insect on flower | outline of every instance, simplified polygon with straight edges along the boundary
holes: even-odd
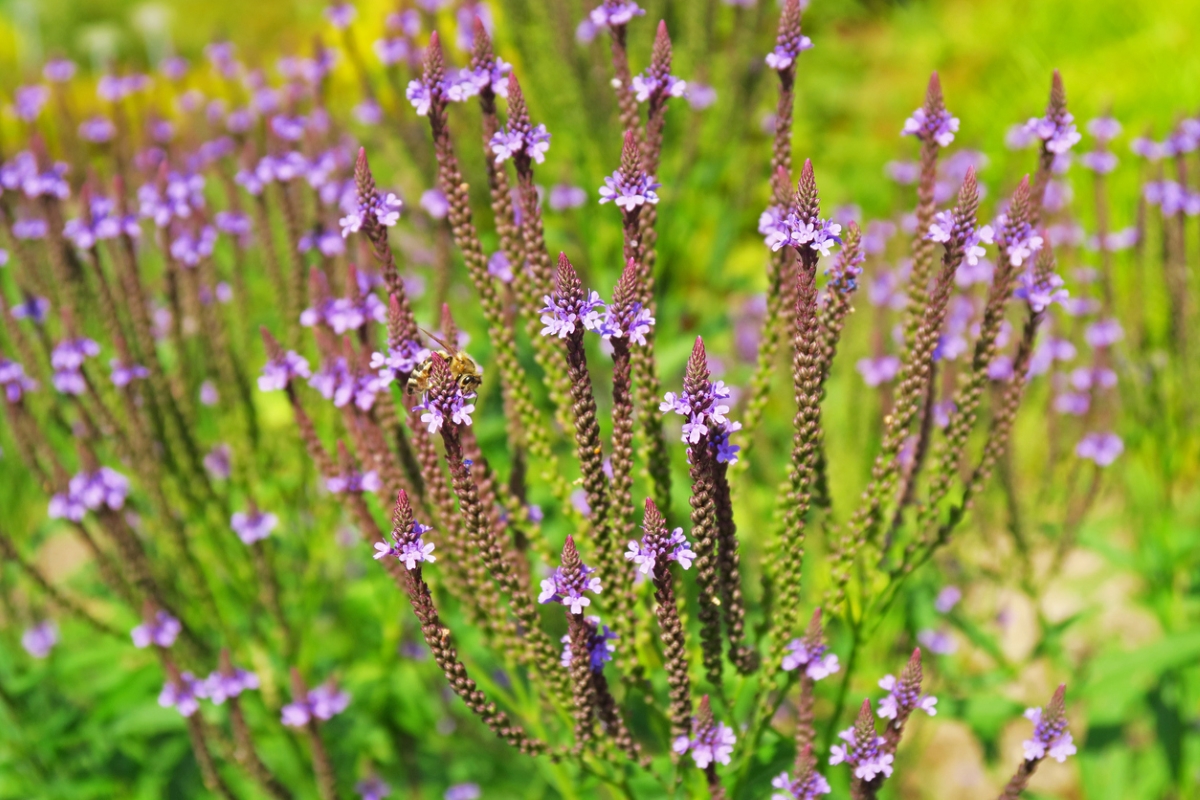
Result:
[[[448,344],[440,338],[425,330],[421,331],[436,343],[441,345],[443,349],[437,351],[437,355],[447,361],[451,373],[463,395],[475,392],[482,383],[482,369],[472,356],[453,345]],[[428,380],[432,362],[432,354],[427,357],[414,369],[407,382],[406,391],[409,395],[423,394],[428,389]]]

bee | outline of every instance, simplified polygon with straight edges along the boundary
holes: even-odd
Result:
[[[469,354],[451,345],[429,332],[422,329],[425,334],[436,343],[443,347],[435,353],[448,362],[449,369],[463,395],[475,392],[482,383],[482,369]],[[406,392],[410,395],[422,394],[427,390],[432,361],[432,355],[421,362],[411,374],[406,385]]]

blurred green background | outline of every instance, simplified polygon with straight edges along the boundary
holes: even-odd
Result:
[[[1162,392],[1123,384],[1119,430],[1128,445],[1079,533],[1082,546],[1061,578],[1028,597],[1015,588],[999,502],[986,502],[942,569],[986,582],[994,593],[971,607],[978,621],[1002,606],[1018,617],[1012,631],[997,636],[1007,667],[999,672],[983,655],[989,635],[963,616],[963,654],[940,678],[956,687],[937,722],[920,728],[922,752],[905,763],[904,797],[986,797],[986,763],[1004,759],[1023,730],[1012,718],[1015,697],[1043,697],[1052,677],[1072,668],[1072,718],[1083,746],[1078,760],[1042,775],[1044,797],[1145,798],[1200,796],[1198,577],[1200,573],[1200,451],[1177,375]],[[904,118],[920,103],[930,70],[940,71],[949,108],[963,121],[954,149],[979,148],[991,157],[981,176],[992,189],[988,207],[1034,164],[1030,151],[1009,152],[1002,142],[1009,126],[1042,112],[1052,69],[1060,69],[1078,122],[1110,110],[1127,128],[1115,148],[1124,165],[1112,178],[1114,229],[1132,224],[1142,172],[1134,167],[1127,141],[1145,129],[1161,139],[1179,117],[1200,109],[1200,2],[1134,0],[882,2],[815,0],[804,19],[816,47],[802,57],[797,86],[795,154],[813,158],[826,207],[856,203],[868,218],[888,216],[912,200],[883,176],[885,162],[914,155],[913,142],[897,137]],[[734,307],[765,288],[763,248],[753,226],[767,199],[768,136],[759,125],[775,98],[759,62],[740,57],[748,38],[756,60],[768,46],[777,12],[774,0],[736,11],[715,0],[649,1],[648,19],[666,18],[676,41],[675,74],[720,86],[716,106],[700,114],[672,109],[664,174],[661,250],[671,273],[664,278],[659,352],[665,386],[678,377],[696,331],[729,353]],[[111,63],[146,68],[174,53],[199,62],[205,44],[220,36],[232,40],[246,63],[269,67],[280,54],[311,51],[314,35],[330,36],[319,2],[208,0],[148,3],[120,0],[5,0],[0,3],[0,68],[7,88],[34,79],[45,56],[67,54],[99,71]],[[499,54],[518,65],[534,110],[556,136],[543,178],[595,187],[615,163],[617,141],[611,108],[584,105],[608,77],[602,58],[563,60],[584,2],[493,1]],[[140,796],[157,797],[166,780],[150,764],[187,761],[186,741],[176,735],[165,753],[148,744],[165,724],[152,700],[161,677],[151,668],[128,682],[101,653],[77,656],[66,674],[100,673],[93,691],[106,702],[84,727],[53,731],[82,755],[63,770],[77,776],[91,769],[89,744],[112,736],[130,744],[106,768],[143,785]],[[871,433],[853,360],[867,353],[867,313],[852,321],[829,393],[835,496],[844,510],[859,490],[871,450],[854,444]],[[529,775],[523,760],[509,770],[508,752],[472,728],[468,734],[430,736],[419,767],[435,775],[443,764],[430,751],[444,747],[448,777],[493,780],[493,796],[518,796]],[[581,251],[605,293],[616,277],[610,265],[621,244],[613,215],[590,204],[571,222],[549,221],[550,246]],[[1014,459],[1023,497],[1036,498],[1047,468],[1041,416],[1049,398],[1045,387],[1035,390],[1018,427]],[[437,713],[419,699],[389,710],[404,723],[399,730],[374,729],[368,743],[377,754],[434,726]],[[784,446],[764,440],[758,446],[755,482],[746,504],[766,510],[782,470]],[[1119,288],[1146,281],[1145,309],[1118,302],[1120,310],[1162,320],[1163,289],[1120,260]],[[366,56],[394,2],[359,2],[355,39]],[[350,589],[353,618],[367,625],[385,599],[359,584]],[[1033,499],[1025,511],[1039,531],[1060,515],[1054,497],[1046,508]],[[635,71],[645,65],[652,27],[642,21],[632,48]],[[1077,214],[1087,228],[1092,214],[1084,176],[1076,173]],[[356,672],[360,686],[380,678],[383,656]],[[927,574],[915,595],[925,602],[946,579]],[[771,410],[776,432],[786,427],[787,405],[782,396]],[[416,681],[414,664],[404,662],[396,682]],[[400,169],[386,179],[427,189]],[[380,129],[368,135],[382,148],[396,147]],[[1155,359],[1161,336],[1136,358]],[[337,80],[354,81],[343,58]],[[453,13],[445,12],[443,29],[453,29]],[[395,642],[371,642],[381,654]]]

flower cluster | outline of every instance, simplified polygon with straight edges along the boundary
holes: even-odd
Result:
[[[1044,245],[1044,238],[1036,233],[1033,226],[1026,221],[1011,220],[1008,214],[1000,214],[992,226],[995,232],[995,243],[1012,266],[1019,267],[1035,253],[1040,251]]]
[[[406,89],[406,97],[419,116],[427,116],[434,100],[440,98],[453,102],[464,102],[478,95],[486,88],[490,87],[493,93],[500,97],[507,97],[508,89],[507,77],[511,71],[511,65],[497,58],[490,68],[449,70],[439,85],[434,87],[422,79],[411,80]],[[402,40],[392,40],[380,48],[377,42],[377,53],[385,63],[395,63],[403,59],[407,53],[407,43]]]
[[[129,482],[126,477],[108,467],[101,467],[93,472],[82,471],[71,478],[66,492],[53,495],[49,503],[48,513],[50,517],[56,519],[63,518],[77,522],[81,521],[88,510],[97,510],[104,506],[114,511],[123,508],[129,489]]]
[[[568,607],[573,614],[581,614],[584,608],[591,604],[591,600],[582,594],[587,591],[597,595],[603,590],[599,577],[591,577],[596,570],[581,564],[579,569],[572,574],[560,567],[556,568],[547,579],[541,580],[541,591],[538,598],[539,603],[556,602]]]
[[[819,252],[821,256],[828,256],[832,247],[836,244],[841,244],[841,225],[831,221],[818,219],[813,222],[804,221],[796,212],[790,212],[783,219],[769,221],[766,243],[773,251],[778,251],[787,245],[800,249],[807,247]],[[764,227],[764,221],[760,218],[760,232]]]
[[[386,227],[392,227],[398,222],[403,204],[399,197],[393,193],[376,193],[373,197],[339,220],[343,239],[351,233],[360,231],[364,224],[377,224]]]
[[[198,698],[203,697],[204,687],[204,682],[196,677],[190,672],[185,671],[179,675],[178,679],[168,679],[164,685],[158,698],[158,704],[164,708],[175,708],[179,714],[185,717],[191,717],[199,708]]]
[[[626,25],[636,16],[643,16],[646,12],[642,9],[632,0],[607,0],[590,12],[589,20],[594,27],[614,27]]]
[[[886,741],[872,732],[870,736],[859,736],[855,726],[841,731],[838,735],[846,744],[832,746],[829,764],[834,765],[845,763],[853,767],[853,775],[863,781],[872,781],[879,773],[889,778],[893,771],[893,755],[882,751],[881,747]]]
[[[966,230],[956,230],[956,221],[954,213],[949,210],[936,213],[925,238],[931,241],[944,244],[956,240],[962,241],[964,250],[964,262],[971,267],[977,266],[987,253],[982,245],[994,245],[994,231],[991,225],[984,225],[977,228],[967,220],[962,220],[966,225]]]
[[[922,141],[932,141],[942,148],[948,147],[953,141],[960,124],[959,119],[951,115],[949,111],[943,108],[936,113],[930,114],[924,106],[915,110],[911,116],[906,120],[901,132],[902,136],[915,136]]]
[[[414,340],[404,340],[394,347],[389,346],[386,356],[381,352],[374,352],[369,363],[370,368],[378,371],[378,375],[384,386],[390,385],[398,376],[409,375],[430,356],[430,350]]]
[[[228,699],[238,697],[244,691],[259,689],[260,682],[257,675],[253,672],[231,667],[228,673],[219,670],[212,673],[203,681],[201,692],[198,696],[208,699],[216,705],[221,705]]]
[[[12,403],[18,403],[25,392],[32,391],[38,387],[38,383],[26,374],[23,367],[20,363],[0,358],[0,385],[3,389],[7,402]]]
[[[255,510],[250,512],[235,512],[231,518],[231,526],[242,542],[248,545],[268,537],[278,524],[278,516],[272,513]]]
[[[674,76],[668,75],[662,78],[656,77],[648,70],[643,73],[633,77],[631,84],[638,102],[647,102],[654,94],[678,98],[684,96],[687,89],[687,82]]]
[[[587,616],[584,621],[588,628],[589,634],[587,650],[592,672],[601,672],[605,663],[611,661],[616,650],[616,646],[611,643],[619,637],[603,624],[598,616]],[[561,660],[561,665],[568,668],[572,660],[572,655],[570,647],[570,634],[562,636],[561,641],[564,645]]]
[[[51,353],[51,366],[54,371],[52,379],[55,388],[63,394],[82,395],[86,390],[86,382],[81,371],[84,360],[98,355],[100,351],[99,345],[93,340],[86,338],[77,338],[61,341]]]
[[[1069,756],[1078,752],[1071,734],[1067,729],[1067,720],[1061,707],[1053,700],[1048,708],[1028,708],[1023,716],[1034,723],[1033,738],[1023,741],[1024,757],[1026,761],[1035,761],[1050,757],[1061,763]]]
[[[382,485],[377,473],[374,469],[363,472],[351,470],[345,473],[326,478],[325,483],[327,490],[335,494],[348,493],[378,492]]]
[[[1120,437],[1110,432],[1093,432],[1085,435],[1076,446],[1075,452],[1078,457],[1093,461],[1097,466],[1104,467],[1112,464],[1124,449],[1124,444]]]
[[[139,212],[142,217],[152,220],[158,228],[165,228],[173,219],[188,219],[196,212],[203,210],[205,206],[204,190],[205,180],[201,174],[171,172],[167,176],[162,188],[154,184],[145,184],[138,189]]]
[[[1033,137],[1041,140],[1046,151],[1055,154],[1064,154],[1082,139],[1082,135],[1077,131],[1072,113],[1063,112],[1038,118],[1031,118],[1024,126],[1026,132]]]
[[[558,292],[542,297],[547,306],[541,309],[541,321],[544,326],[540,335],[565,339],[577,330],[577,325],[586,330],[598,332],[603,322],[601,314],[604,304],[597,292],[590,291],[576,302]]]
[[[258,386],[261,391],[281,391],[286,389],[291,381],[297,378],[307,378],[312,374],[307,360],[294,351],[288,351],[280,357],[270,359],[264,366],[262,375],[258,378]]]
[[[142,232],[135,215],[118,215],[114,213],[115,207],[112,201],[103,197],[93,197],[89,204],[87,217],[69,219],[64,225],[63,235],[81,250],[89,250],[100,241],[113,239],[123,234],[133,238],[138,238]]]
[[[419,562],[434,563],[437,559],[432,554],[435,547],[434,543],[425,543],[422,536],[433,528],[414,521],[408,530],[397,534],[395,543],[379,542],[374,544],[375,553],[373,557],[377,560],[392,556],[403,562],[408,570],[413,570]]]
[[[682,442],[693,445],[699,443],[705,435],[709,437],[719,463],[736,463],[738,446],[729,444],[729,434],[741,429],[741,424],[728,419],[727,415],[730,409],[731,393],[722,380],[707,384],[707,390],[694,398],[685,390],[679,395],[668,391],[659,407],[662,412],[673,412],[688,419],[682,427]]]
[[[321,370],[311,376],[308,383],[326,399],[332,401],[335,407],[341,408],[353,401],[356,407],[363,411],[369,411],[374,405],[377,396],[386,386],[374,372],[357,373],[351,370],[345,358],[339,357],[324,364]]]
[[[828,648],[819,638],[807,637],[792,640],[787,646],[782,662],[782,669],[787,672],[803,667],[805,674],[814,681],[821,680],[839,671],[840,667],[838,656],[827,652]]]
[[[350,699],[349,693],[338,690],[331,682],[309,690],[304,698],[295,700],[281,708],[281,720],[284,725],[292,727],[303,727],[314,719],[325,721],[347,709]]]
[[[132,641],[136,648],[143,649],[152,645],[162,648],[170,648],[182,630],[182,626],[178,619],[164,611],[160,610],[154,614],[153,618],[135,627],[131,632]]]
[[[681,527],[677,527],[665,538],[648,531],[640,541],[628,541],[628,550],[625,554],[625,558],[634,563],[639,571],[647,576],[652,574],[658,559],[678,562],[683,570],[689,569],[693,560],[698,556],[690,549],[690,545]]]
[[[879,701],[877,709],[878,716],[883,719],[896,720],[900,714],[905,714],[915,710],[922,710],[930,716],[935,716],[937,700],[935,696],[919,693],[919,682],[906,681],[902,678],[898,680],[895,676],[887,674],[877,684],[889,694]]]
[[[643,307],[641,302],[632,302],[625,312],[621,313],[614,304],[609,304],[605,309],[605,315],[596,327],[592,330],[606,340],[625,337],[631,342],[643,346],[647,344],[646,336],[650,333],[655,323],[655,317],[651,315],[649,309]]]
[[[544,124],[539,124],[527,130],[502,128],[493,135],[489,144],[497,164],[522,153],[534,162],[539,164],[543,163],[549,148],[550,136]]]
[[[791,779],[789,773],[784,772],[774,778],[771,785],[780,791],[772,794],[771,800],[814,800],[821,795],[830,794],[832,790],[827,780],[819,773],[814,770],[808,770],[807,774],[799,777],[795,780]]]
[[[217,231],[213,226],[205,225],[196,233],[186,230],[180,231],[170,243],[169,251],[172,258],[187,267],[195,267],[202,261],[212,255],[217,236]]]
[[[455,391],[443,402],[436,402],[427,394],[423,402],[413,407],[421,412],[421,420],[426,426],[429,433],[438,433],[445,423],[446,416],[450,417],[452,423],[470,426],[472,422],[472,415],[475,410],[475,405],[471,401],[476,397],[474,393],[465,394]]]
[[[117,388],[128,386],[136,380],[142,380],[148,377],[150,373],[146,367],[136,364],[126,364],[118,359],[111,359],[110,364],[110,379]]]
[[[629,179],[625,176],[623,170],[618,170],[604,180],[604,186],[599,189],[601,205],[613,201],[623,212],[630,212],[647,203],[654,205],[660,201],[655,190],[661,185],[652,177],[641,174]]]
[[[693,721],[694,736],[678,736],[671,745],[674,752],[681,755],[690,751],[694,762],[699,769],[706,769],[711,763],[729,764],[736,739],[733,729],[721,722],[712,722],[711,711],[706,725],[697,720]]]
[[[358,302],[350,298],[329,298],[312,307],[305,309],[300,315],[300,324],[308,328],[318,324],[325,324],[339,336],[349,331],[358,330],[370,319],[382,324],[386,322],[387,310],[382,301],[373,293],[368,293]]]
[[[1064,304],[1070,293],[1063,287],[1064,281],[1060,276],[1054,273],[1041,274],[1039,270],[1031,269],[1025,269],[1018,278],[1019,284],[1014,291],[1014,297],[1026,300],[1033,311],[1040,313],[1054,303]]]
[[[22,647],[33,657],[39,659],[46,658],[57,643],[59,638],[59,632],[56,624],[52,621],[44,620],[25,630],[22,635]]]

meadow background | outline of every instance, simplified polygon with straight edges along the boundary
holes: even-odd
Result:
[[[949,549],[918,575],[870,651],[864,677],[896,669],[893,642],[932,626],[950,632],[956,647],[929,668],[942,713],[916,727],[891,797],[991,797],[1024,731],[1019,709],[1040,702],[1065,679],[1079,755],[1065,765],[1043,765],[1033,796],[1089,799],[1195,797],[1200,794],[1200,439],[1194,368],[1170,348],[1162,276],[1126,251],[1116,258],[1117,318],[1145,321],[1146,338],[1118,345],[1114,427],[1127,449],[1097,480],[1084,514],[1073,516],[1089,489],[1076,466],[1047,452],[1049,389],[1033,386],[1012,442],[1012,477],[1028,548],[1019,553],[1004,498],[993,487]],[[1126,128],[1114,147],[1122,163],[1110,181],[1114,230],[1135,224],[1141,185],[1150,175],[1127,147],[1142,132],[1162,139],[1179,119],[1200,110],[1200,4],[1178,0],[867,2],[814,0],[803,22],[816,47],[802,57],[797,82],[795,155],[814,159],[825,208],[856,204],[864,219],[891,218],[912,204],[911,190],[885,178],[887,161],[914,158],[916,145],[897,136],[906,116],[920,103],[930,70],[939,71],[950,110],[963,121],[954,148],[982,150],[989,208],[1035,165],[1032,151],[1005,148],[1006,130],[1043,110],[1052,68],[1060,69],[1078,123],[1110,111]],[[696,113],[680,104],[669,113],[659,212],[659,364],[665,388],[677,381],[696,333],[727,360],[727,382],[745,384],[753,364],[735,358],[742,309],[764,290],[765,250],[754,226],[770,195],[766,178],[771,139],[761,123],[774,104],[774,79],[760,64],[773,39],[777,10],[772,0],[736,9],[714,0],[647,1],[648,20],[667,19],[675,44],[675,74],[716,86],[716,104]],[[336,575],[337,587],[320,596],[292,595],[312,631],[300,660],[337,662],[357,704],[374,712],[339,720],[333,747],[348,765],[370,763],[402,797],[439,797],[448,784],[480,783],[486,798],[560,796],[540,766],[512,753],[441,695],[442,676],[432,664],[403,654],[413,631],[411,614],[385,580],[369,580],[329,533],[342,522],[325,500],[306,498],[280,447],[281,484],[264,493],[305,507],[304,525],[282,534],[300,541],[314,566],[295,586]],[[21,626],[10,607],[0,619],[0,798],[204,797],[178,716],[155,703],[162,675],[151,658],[64,621],[64,642],[51,660],[32,662],[19,647]],[[6,0],[0,4],[0,93],[35,78],[45,57],[62,53],[97,71],[112,62],[147,69],[173,53],[199,63],[210,40],[227,37],[245,62],[269,67],[279,55],[310,51],[314,34],[330,37],[321,2],[214,0],[138,3],[121,0]],[[572,35],[586,8],[576,1],[494,0],[497,52],[516,65],[535,114],[556,137],[539,179],[596,188],[615,163],[620,140],[602,41],[582,47]],[[825,405],[834,503],[848,507],[860,491],[878,435],[879,400],[853,367],[874,348],[871,309],[851,317]],[[737,490],[745,548],[754,553],[772,525],[773,498],[784,475],[791,411],[782,373],[749,469]],[[45,519],[44,498],[7,447],[0,463],[0,518],[6,528],[39,537],[38,562],[59,581],[87,581],[86,561]],[[546,218],[550,252],[565,248],[606,296],[616,278],[622,239],[611,210],[588,205]],[[358,128],[380,183],[401,187],[411,206],[429,184],[385,125]],[[354,34],[386,101],[395,103],[368,50],[394,3],[360,1]],[[1075,168],[1073,213],[1088,230],[1093,220],[1089,175]],[[950,583],[965,590],[962,604],[942,618],[931,609],[935,593]],[[642,19],[630,34],[635,72],[646,63],[652,26]],[[467,331],[479,332],[465,284],[449,291]],[[266,429],[290,437],[285,413],[263,398]],[[504,440],[499,414],[479,425],[484,451]],[[255,324],[277,321],[278,311],[259,289]],[[1193,291],[1200,241],[1194,219],[1187,230]],[[1074,540],[1056,574],[1045,568],[1065,535]],[[356,80],[343,58],[334,85],[351,90]],[[809,596],[820,597],[822,572],[812,568]],[[1083,251],[1067,266],[1096,265]],[[481,166],[476,153],[465,158],[475,177]],[[476,356],[487,364],[487,343],[478,339]]]

